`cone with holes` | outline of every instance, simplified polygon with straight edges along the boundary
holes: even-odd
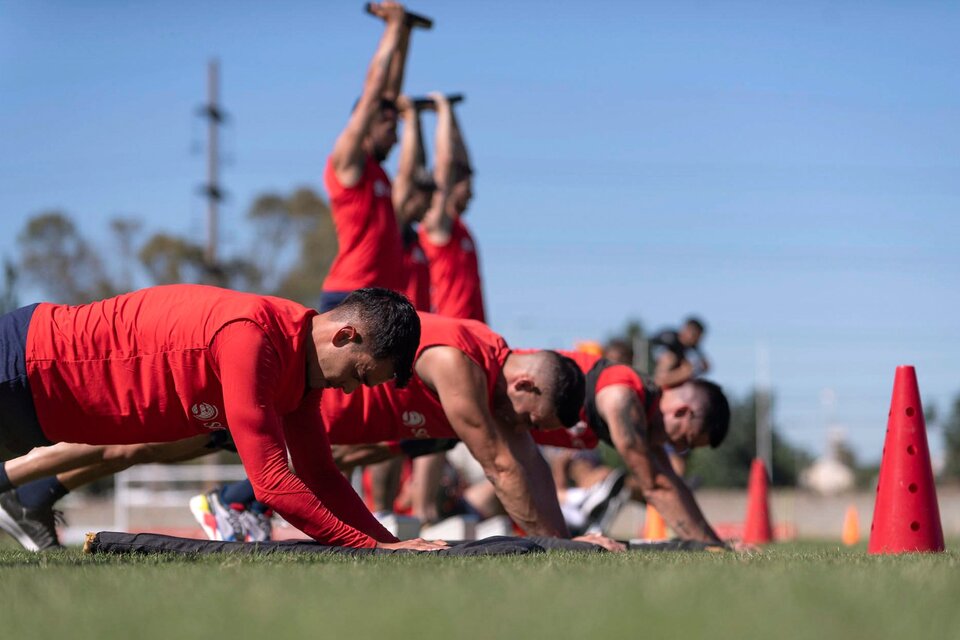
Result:
[[[667,539],[666,525],[662,517],[656,509],[651,505],[647,503],[646,515],[643,536],[644,539],[658,541]]]
[[[748,487],[748,499],[746,520],[744,525],[743,542],[750,544],[763,544],[772,542],[773,538],[768,499],[768,480],[767,471],[762,460],[757,458],[752,463]]]
[[[944,551],[944,542],[926,435],[925,423],[915,371],[913,366],[899,366],[896,371],[893,393],[880,471],[868,550],[870,554]]]

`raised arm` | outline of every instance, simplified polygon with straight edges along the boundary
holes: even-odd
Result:
[[[399,35],[396,53],[392,58],[390,63],[386,85],[383,92],[383,97],[389,100],[395,101],[401,96],[406,62],[408,53],[412,27],[408,20],[404,20]]]
[[[671,387],[678,386],[691,379],[694,375],[694,369],[692,363],[685,358],[679,358],[673,351],[665,350],[658,358],[655,366],[654,375],[654,380],[657,385],[661,387]]]
[[[378,4],[371,3],[372,11],[386,21],[386,27],[367,73],[362,94],[344,129],[335,143],[332,158],[335,175],[340,184],[348,188],[354,186],[361,179],[364,165],[363,141],[373,122],[381,110],[381,101],[385,98],[393,59],[398,53],[402,31],[408,28],[404,26],[404,10],[401,4],[393,2],[383,2]]]
[[[505,426],[494,418],[488,405],[486,379],[481,369],[460,351],[450,347],[434,347],[425,351],[417,361],[416,370],[421,379],[438,394],[445,413],[453,429],[466,444],[494,486],[498,497],[512,519],[530,535],[569,537],[559,506],[550,470],[527,431]]]
[[[434,174],[437,189],[430,207],[423,219],[422,223],[431,242],[437,245],[444,245],[450,240],[453,221],[447,207],[447,200],[452,184],[454,162],[453,115],[452,108],[444,95],[436,93],[431,95],[436,106],[437,120],[435,139]]]
[[[654,506],[671,528],[683,539],[720,543],[720,539],[707,522],[690,491],[673,470],[662,447],[651,444],[645,435],[647,430],[646,419],[635,392],[626,385],[611,385],[602,389],[597,395],[597,409],[608,425],[613,442],[628,468],[638,481],[645,500]]]
[[[420,132],[420,121],[416,110],[410,100],[405,96],[401,96],[396,100],[400,119],[404,122],[400,146],[400,152],[397,171],[393,181],[392,194],[393,203],[395,212],[404,211],[404,205],[413,192],[415,171],[423,156],[422,143]]]

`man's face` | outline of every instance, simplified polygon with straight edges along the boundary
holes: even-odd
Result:
[[[472,177],[467,177],[456,182],[453,186],[449,195],[449,201],[450,205],[458,215],[462,215],[466,210],[472,198]]]
[[[702,336],[702,332],[696,327],[692,325],[686,324],[681,329],[678,334],[678,339],[685,347],[692,348],[697,346]]]
[[[353,342],[336,348],[323,369],[326,384],[325,388],[337,388],[349,394],[357,389],[361,385],[370,387],[385,383],[394,377],[394,366],[390,359],[376,360],[365,346]]]
[[[383,162],[387,157],[397,141],[397,111],[383,106],[379,111],[372,124],[369,133],[374,155],[378,161]]]
[[[663,415],[664,427],[668,441],[679,454],[695,448],[709,445],[709,434],[703,424],[703,408],[697,403],[677,394],[663,397],[660,406]]]
[[[529,429],[550,430],[564,428],[556,413],[556,409],[552,399],[548,399],[548,394],[541,391],[542,387],[532,385],[528,388],[516,385],[508,390],[508,394],[519,424]]]
[[[429,207],[432,199],[432,192],[423,189],[415,188],[403,206],[403,210],[401,213],[403,219],[409,222],[421,222]]]

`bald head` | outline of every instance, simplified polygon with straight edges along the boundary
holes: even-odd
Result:
[[[683,384],[677,390],[684,395],[684,398],[693,410],[697,420],[701,422],[701,427],[709,436],[709,443],[712,449],[718,447],[728,434],[731,414],[728,401],[721,387],[715,383],[702,379],[694,379]]]

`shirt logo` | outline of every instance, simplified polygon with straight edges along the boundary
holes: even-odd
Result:
[[[219,415],[219,411],[217,407],[211,404],[203,402],[194,404],[191,408],[192,416],[201,421],[206,422],[212,420]]]
[[[386,197],[390,196],[391,189],[389,184],[381,180],[376,180],[373,186],[373,190],[375,197]]]
[[[474,252],[474,245],[470,239],[466,237],[461,239],[461,249],[465,252]]]
[[[402,415],[402,419],[405,426],[412,427],[418,427],[425,424],[425,417],[423,414],[416,411],[405,411]]]

